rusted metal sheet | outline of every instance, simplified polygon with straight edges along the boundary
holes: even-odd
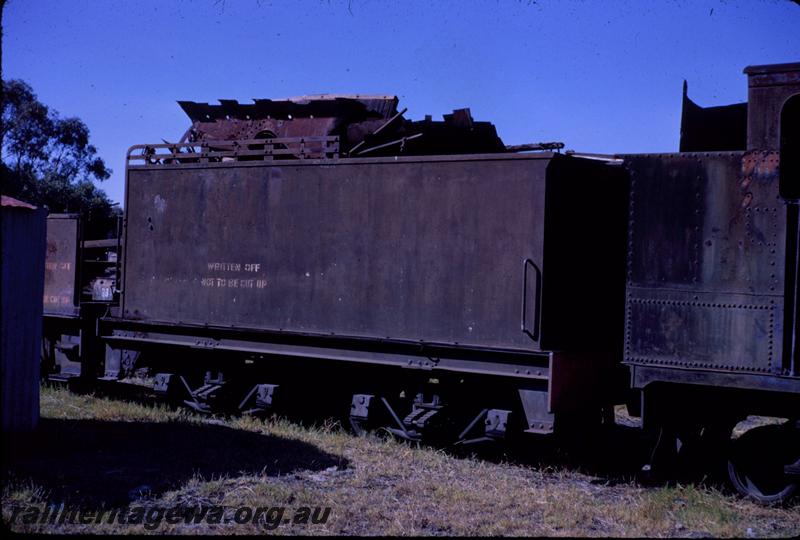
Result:
[[[625,362],[634,366],[659,366],[685,370],[696,370],[774,376],[783,374],[783,322],[787,221],[787,207],[778,196],[778,152],[733,152],[628,156],[627,161],[631,174]]]
[[[258,99],[251,104],[241,104],[234,100],[221,100],[219,105],[181,101],[180,105],[192,121],[192,125],[178,143],[207,143],[223,141],[262,139],[292,139],[335,136],[340,143],[343,155],[424,155],[505,152],[505,147],[490,122],[475,122],[468,108],[454,110],[451,114],[443,114],[443,121],[433,121],[429,115],[423,121],[411,121],[402,117],[406,110],[397,111],[397,96],[343,95],[327,95],[323,94],[278,100]]]
[[[572,343],[573,348],[598,349],[618,341],[620,319],[607,314],[623,308],[624,255],[593,269],[597,282],[579,279],[592,259],[613,248],[624,254],[624,193],[628,188],[618,169],[601,162],[550,154],[273,162],[132,166],[128,168],[123,314],[126,319],[183,326],[229,328],[357,337],[366,340],[391,340],[528,351]],[[589,323],[562,328],[571,319]]]
[[[77,215],[69,214],[51,214],[47,220],[47,246],[45,266],[45,280],[43,300],[45,315],[77,316],[78,312],[78,264],[79,219]]]
[[[680,150],[706,152],[625,157],[631,176],[625,363],[632,367],[632,385],[641,389],[652,383],[686,383],[724,388],[770,390],[776,393],[800,393],[798,366],[798,258],[800,254],[800,222],[797,153],[800,124],[800,63],[746,67],[749,86],[748,103],[722,107],[700,108],[688,99],[685,86]],[[734,152],[707,152],[725,148],[741,150]],[[746,145],[741,142],[746,124]]]
[[[2,433],[29,431],[36,427],[39,417],[39,384],[42,318],[42,303],[45,248],[45,211],[3,195],[0,210],[0,229],[2,237],[0,264],[2,276],[2,292],[0,299],[2,311],[0,341],[0,356],[2,379]]]

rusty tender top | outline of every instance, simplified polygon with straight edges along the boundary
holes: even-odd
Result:
[[[454,110],[451,114],[443,114],[443,121],[434,121],[429,115],[419,122],[403,118],[406,109],[398,110],[398,97],[391,95],[363,95],[321,94],[295,97],[280,100],[256,99],[252,103],[242,104],[235,100],[220,100],[218,105],[185,101],[178,102],[193,123],[179,143],[218,141],[247,141],[261,139],[277,139],[337,137],[338,152],[351,157],[362,156],[457,154],[505,152],[506,148],[491,122],[475,122],[468,108]]]

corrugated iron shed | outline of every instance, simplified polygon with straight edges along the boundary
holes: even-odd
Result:
[[[3,195],[0,202],[0,233],[2,237],[0,264],[2,280],[0,302],[0,368],[2,411],[2,433],[26,432],[35,429],[39,419],[39,388],[44,266],[46,239],[46,211],[31,205]]]

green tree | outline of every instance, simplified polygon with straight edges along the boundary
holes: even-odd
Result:
[[[61,118],[57,113],[40,102],[29,85],[19,80],[2,81],[2,116],[0,126],[0,139],[2,162],[0,169],[1,191],[5,194],[35,204],[47,206],[52,213],[80,213],[84,218],[87,237],[102,238],[113,232],[115,218],[118,212],[104,192],[93,183],[109,178],[111,173],[89,140],[89,129],[79,118]]]

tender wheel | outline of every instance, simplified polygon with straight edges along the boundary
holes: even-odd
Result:
[[[734,487],[743,495],[762,504],[770,505],[785,503],[798,491],[798,478],[786,474],[785,467],[796,463],[800,457],[800,445],[798,445],[798,431],[788,424],[762,426],[751,429],[732,442],[728,460],[728,475]]]

